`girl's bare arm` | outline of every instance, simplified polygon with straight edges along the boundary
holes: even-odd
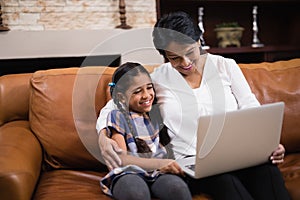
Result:
[[[127,148],[126,143],[124,137],[120,134],[119,134],[114,130],[112,130],[112,139],[116,141],[120,148],[123,150],[120,156],[122,163],[123,166],[130,165],[136,165],[148,171],[149,170],[154,170],[158,169],[163,172],[166,173],[180,174],[183,175],[184,173],[182,169],[180,167],[175,161],[176,160],[169,159],[149,158],[143,158],[130,155],[127,152]]]

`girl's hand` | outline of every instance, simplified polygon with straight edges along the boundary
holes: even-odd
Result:
[[[279,146],[277,148],[272,154],[270,158],[270,160],[271,160],[273,164],[278,164],[283,163],[284,159],[285,149],[283,145],[281,144],[279,144]]]
[[[159,168],[160,171],[164,173],[170,173],[184,176],[184,172],[175,160],[169,159],[162,159],[162,160],[164,164],[161,168]]]

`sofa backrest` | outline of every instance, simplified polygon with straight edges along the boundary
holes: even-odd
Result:
[[[300,128],[299,124],[300,120],[300,59],[293,59],[288,61],[279,61],[272,63],[267,63],[267,62],[256,64],[239,64],[252,90],[262,105],[263,104],[281,101],[285,102],[285,107],[283,125],[282,130],[281,141],[285,146],[285,147],[288,152],[300,152]]]
[[[44,159],[48,165],[54,168],[103,168],[99,160],[102,161],[97,142],[98,137],[95,128],[96,120],[100,110],[110,98],[108,83],[111,81],[111,76],[116,68],[96,67],[88,67],[84,68],[79,68],[57,69],[35,72],[31,80],[30,109],[30,121],[31,127],[43,146],[45,153]],[[297,123],[300,121],[300,87],[300,59],[294,59],[294,60],[271,63],[247,64],[239,64],[251,88],[260,102],[263,104],[279,101],[285,101],[285,111],[281,141],[289,152],[296,152],[300,150],[300,130]],[[148,67],[149,72],[153,70],[153,67]]]
[[[0,127],[5,123],[16,120],[28,120],[29,95],[29,81],[32,75],[33,74],[28,73],[24,74],[15,74],[0,76]]]
[[[29,115],[31,129],[36,135],[43,147],[45,152],[44,159],[48,167],[55,168],[73,168],[98,169],[104,166],[98,161],[102,161],[97,143],[98,137],[95,127],[97,116],[100,110],[110,98],[108,84],[111,80],[112,73],[116,69],[105,67],[87,67],[83,68],[75,68],[57,69],[35,72],[31,80],[31,87]]]

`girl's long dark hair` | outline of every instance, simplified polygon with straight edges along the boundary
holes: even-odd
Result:
[[[112,97],[114,102],[125,117],[128,124],[130,130],[134,137],[138,135],[133,127],[130,119],[130,115],[128,111],[121,102],[117,94],[120,93],[124,94],[128,89],[132,83],[132,79],[140,74],[145,74],[151,79],[149,72],[144,68],[141,64],[132,62],[127,62],[118,67],[114,73],[112,79],[113,86],[111,86],[110,91]],[[147,113],[151,120],[152,124],[159,124],[160,136],[160,143],[164,146],[170,142],[170,139],[167,132],[167,128],[163,124],[163,122],[157,101],[156,96],[155,96],[152,109],[151,109],[150,113]],[[142,141],[137,140],[136,143],[137,143],[138,153],[147,153],[152,152],[146,143],[145,145]]]

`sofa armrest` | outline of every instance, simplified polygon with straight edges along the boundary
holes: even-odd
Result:
[[[0,128],[0,194],[0,198],[3,199],[30,200],[34,191],[36,184],[38,180],[41,169],[42,155],[42,150],[40,145],[34,134],[30,130],[28,121],[15,121],[4,124]]]

